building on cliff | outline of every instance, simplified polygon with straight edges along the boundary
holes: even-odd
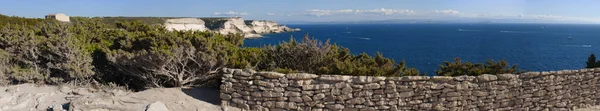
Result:
[[[62,13],[57,13],[55,14],[50,14],[45,16],[46,19],[55,19],[62,22],[69,22],[70,20],[69,16],[66,15]]]

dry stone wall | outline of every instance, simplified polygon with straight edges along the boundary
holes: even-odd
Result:
[[[541,110],[560,111],[597,105],[600,96],[598,80],[600,75],[600,69],[567,70],[544,72],[530,72],[518,75],[512,74],[449,77],[441,76],[372,77],[368,76],[319,75],[302,73],[294,74],[285,74],[273,72],[257,72],[252,70],[230,69],[224,69],[220,94],[223,106],[232,106],[250,110],[261,110],[265,111],[282,110],[324,111],[331,110],[358,111],[393,110],[433,110],[466,111],[492,110],[499,111],[534,111]]]

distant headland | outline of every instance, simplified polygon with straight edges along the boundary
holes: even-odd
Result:
[[[301,29],[295,28],[291,28],[273,21],[265,20],[245,20],[240,17],[128,17],[119,16],[115,17],[101,17],[103,22],[110,22],[108,23],[123,21],[133,21],[138,20],[149,24],[162,25],[169,30],[190,30],[207,31],[216,32],[222,34],[244,34],[244,37],[247,38],[262,37],[261,34],[276,33],[299,31]],[[48,19],[55,19],[59,21],[66,22],[70,22],[70,17],[65,14],[61,13],[57,13],[55,14],[51,14],[44,16]]]

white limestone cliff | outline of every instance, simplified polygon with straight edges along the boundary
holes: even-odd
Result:
[[[218,29],[218,32],[222,34],[237,33],[251,34],[254,33],[254,30],[247,26],[244,21],[241,17],[235,17],[227,19],[227,20],[223,25],[222,27]]]
[[[277,23],[272,21],[258,20],[245,21],[240,17],[234,17],[228,18],[218,19],[213,21],[209,20],[211,22],[217,23],[217,27],[211,30],[206,26],[206,22],[199,18],[187,18],[167,19],[165,23],[165,27],[170,30],[192,30],[207,31],[207,30],[223,34],[234,34],[243,33],[246,38],[263,37],[259,34],[278,33],[295,31],[299,31],[299,29],[293,29],[286,26],[280,25]],[[216,22],[214,21],[223,21],[224,22]]]
[[[279,24],[276,23],[271,21],[256,20],[254,21],[253,21],[249,24],[252,29],[254,29],[256,33],[271,33],[273,32],[278,33],[280,28]]]
[[[205,22],[203,20],[195,18],[178,18],[176,19],[167,19],[165,25],[165,27],[169,30],[192,30],[205,31],[209,29],[205,26]]]

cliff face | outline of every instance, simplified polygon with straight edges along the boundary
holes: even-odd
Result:
[[[230,18],[224,23],[220,29],[218,29],[218,32],[222,34],[235,33],[240,33],[249,34],[254,33],[254,30],[246,25],[243,19],[238,17],[233,17],[235,18]]]
[[[255,37],[261,37],[260,33],[261,34],[274,33],[297,31],[300,29],[293,29],[286,26],[279,25],[278,23],[272,21],[258,20],[244,20],[240,17],[234,17],[230,18],[187,18],[167,19],[164,26],[170,30],[195,30],[204,31],[208,30],[219,33],[224,34],[236,34],[240,33],[244,34],[246,38]]]
[[[279,33],[284,32],[295,31],[295,30],[290,28],[286,26],[279,25],[278,23],[272,21],[258,20],[252,20],[247,22],[250,24],[248,24],[255,32],[259,34],[270,33]]]
[[[205,31],[209,29],[205,26],[205,22],[203,20],[194,18],[179,18],[177,19],[167,19],[165,22],[165,27],[169,30],[194,30]]]

